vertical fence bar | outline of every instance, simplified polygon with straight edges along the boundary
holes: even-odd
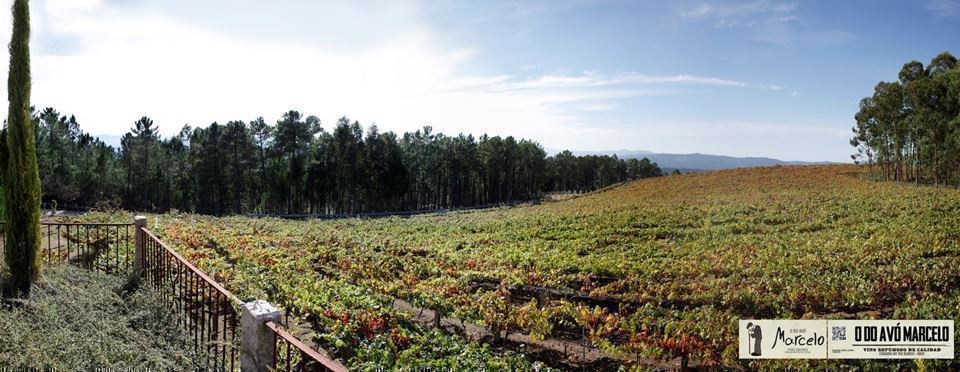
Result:
[[[181,315],[178,319],[178,323],[182,321],[185,327],[188,322],[182,318],[186,315],[186,303],[187,299],[186,294],[186,281],[185,274],[183,268],[183,264],[178,261],[178,273],[184,273],[179,275],[184,275],[179,278],[179,293],[180,301],[178,301],[177,306]]]
[[[236,337],[237,316],[235,311],[230,311],[231,325],[231,342],[235,341]],[[231,347],[230,368],[232,371],[236,367],[234,362],[236,359],[236,349]]]
[[[47,245],[47,260],[50,261],[52,260],[52,249],[51,238],[52,240],[50,229],[50,225],[46,225]]]
[[[206,283],[200,281],[200,303],[198,307],[200,326],[198,337],[199,342],[201,346],[201,350],[203,350],[205,355],[204,360],[204,365],[208,368],[209,360],[209,354],[205,351],[208,351],[206,343],[206,335],[208,331],[207,326],[207,322],[206,299],[209,293]]]
[[[124,230],[126,235],[125,244],[126,245],[124,250],[125,254],[125,261],[128,269],[130,269],[135,265],[131,265],[130,260],[130,255],[129,257],[130,251],[129,247],[130,248],[129,244],[130,240],[129,234],[130,236],[130,228],[128,225]]]
[[[78,225],[78,232],[82,227],[83,233],[79,236],[84,236],[84,239],[81,243],[80,248],[81,254],[79,255],[81,260],[81,264],[85,266],[89,270],[91,267],[89,261],[90,261],[89,244],[89,229],[84,226]]]
[[[119,236],[119,226],[114,226],[113,232],[114,244],[114,266],[117,273],[121,272],[119,258],[120,243]]]
[[[61,225],[57,225],[57,249],[58,259],[62,259],[63,257],[61,235]]]
[[[220,310],[219,305],[220,294],[216,292],[215,297],[215,301],[212,308],[213,316],[213,326],[214,334],[211,341],[213,361],[213,369],[223,369],[222,365],[220,335],[220,331],[221,327],[219,313]]]
[[[66,259],[69,260],[72,253],[71,248],[72,250],[72,244],[71,246],[72,241],[74,238],[72,234],[71,233],[71,225],[67,225],[65,226],[66,234],[66,238],[65,236],[66,244]]]
[[[278,360],[279,348],[275,345],[274,346],[272,349],[272,359],[274,362],[272,367],[275,367],[275,361]]]
[[[291,346],[289,343],[285,342],[284,343],[286,346],[286,371],[291,371]]]
[[[195,352],[199,352],[199,306],[197,306],[197,300],[199,296],[199,281],[197,277],[191,276],[192,285],[191,286],[192,290],[191,297],[191,302],[192,328],[194,340]]]

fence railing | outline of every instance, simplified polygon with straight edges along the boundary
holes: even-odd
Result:
[[[138,264],[142,276],[176,313],[178,321],[191,333],[196,351],[205,356],[203,365],[209,370],[234,370],[238,364],[238,340],[239,314],[236,308],[243,303],[236,297],[169,247],[144,227],[140,227],[138,241],[143,241],[144,249],[141,260]]]
[[[82,267],[114,274],[128,273],[131,268],[135,249],[132,239],[135,233],[133,223],[70,223],[42,222],[40,225],[41,239],[40,257],[47,263],[72,263]],[[0,237],[4,236],[6,228],[5,222],[0,221]],[[0,238],[0,248],[5,244],[4,239]]]
[[[276,338],[273,355],[274,365],[274,370],[281,371],[332,371],[337,372],[348,371],[341,364],[320,354],[289,333],[280,325],[272,321],[264,323],[274,334]]]

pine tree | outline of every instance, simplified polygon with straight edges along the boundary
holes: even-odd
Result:
[[[31,74],[30,70],[29,37],[30,32],[28,0],[15,0],[13,7],[13,35],[9,45],[10,53],[10,63],[8,79],[8,96],[9,102],[7,144],[5,171],[5,199],[6,203],[5,260],[10,272],[10,278],[4,290],[6,296],[28,296],[32,281],[40,274],[41,263],[39,254],[40,242],[39,211],[40,207],[40,182],[36,154],[35,134],[30,112]]]

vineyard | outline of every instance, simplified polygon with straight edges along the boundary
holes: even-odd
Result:
[[[960,312],[960,190],[866,180],[866,170],[852,165],[745,169],[640,180],[597,193],[539,205],[402,218],[293,221],[237,217],[219,218],[174,214],[150,216],[148,226],[189,259],[243,299],[265,298],[287,309],[311,332],[313,341],[353,368],[387,367],[478,368],[665,368],[687,365],[764,368],[840,366],[841,361],[738,361],[736,323],[739,318],[830,318],[955,319]],[[130,213],[93,213],[73,219],[129,221]],[[447,319],[439,330],[423,316],[423,309],[436,310]],[[944,362],[925,361],[925,367],[945,368]],[[876,362],[846,361],[861,367]]]

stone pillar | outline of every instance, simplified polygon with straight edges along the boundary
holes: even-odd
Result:
[[[135,238],[134,268],[136,273],[141,274],[145,271],[145,259],[146,237],[141,231],[141,229],[146,227],[146,216],[134,216]]]
[[[281,313],[269,303],[263,299],[242,304],[241,309],[241,328],[240,332],[241,338],[240,368],[242,372],[252,372],[267,371],[275,367],[274,350],[276,343],[276,334],[266,326],[266,321],[280,322]]]

